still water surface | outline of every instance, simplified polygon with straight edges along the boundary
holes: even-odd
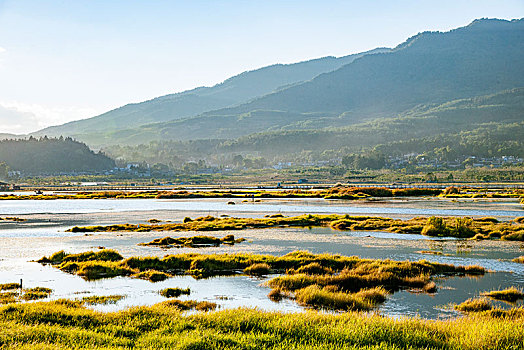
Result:
[[[124,294],[126,298],[113,305],[95,306],[99,310],[110,311],[138,305],[149,305],[165,300],[157,291],[167,287],[189,287],[192,295],[179,298],[212,301],[218,303],[222,309],[243,306],[256,307],[266,310],[297,311],[303,309],[288,299],[276,304],[267,298],[268,288],[262,285],[269,278],[259,279],[246,276],[224,277],[196,280],[188,276],[179,276],[157,283],[122,277],[88,282],[79,277],[30,261],[63,249],[69,252],[79,252],[104,247],[119,250],[124,256],[149,255],[161,256],[185,252],[216,253],[228,253],[243,252],[282,255],[295,250],[306,250],[316,253],[326,252],[350,256],[355,255],[365,258],[404,260],[427,260],[460,265],[477,264],[494,271],[481,278],[458,277],[437,279],[439,290],[435,295],[417,294],[406,291],[394,293],[379,309],[382,313],[394,316],[411,315],[432,318],[455,316],[455,312],[445,305],[459,303],[484,291],[515,286],[524,288],[524,265],[511,262],[513,258],[524,254],[524,246],[517,242],[487,241],[468,241],[448,239],[431,239],[418,235],[403,235],[381,232],[340,232],[325,228],[284,228],[211,233],[219,238],[230,233],[249,241],[232,247],[163,250],[157,247],[143,247],[136,244],[169,235],[166,233],[106,233],[89,236],[69,234],[63,231],[69,227],[62,222],[36,227],[22,223],[0,228],[0,283],[13,282],[22,278],[26,287],[45,286],[55,290],[50,298],[78,298],[90,295]],[[196,213],[260,216],[266,213],[327,213],[392,214],[401,216],[448,215],[494,216],[502,220],[524,215],[515,201],[491,202],[487,201],[458,203],[449,201],[419,200],[393,200],[381,202],[355,202],[315,200],[279,200],[231,205],[222,200],[92,200],[26,201],[0,201],[0,215],[25,215],[29,218],[41,218],[43,212],[67,217],[67,224],[72,225],[87,218],[98,219],[100,213],[111,211],[110,219],[119,222],[145,221],[153,215],[181,218],[189,212]],[[169,236],[189,236],[191,232],[175,232]],[[421,251],[433,251],[441,255],[430,255]]]

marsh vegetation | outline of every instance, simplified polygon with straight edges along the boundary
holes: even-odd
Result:
[[[210,236],[203,236],[181,237],[174,238],[170,237],[166,237],[155,239],[147,243],[141,243],[138,245],[147,246],[159,246],[163,248],[169,248],[176,247],[174,248],[189,247],[193,248],[204,247],[218,247],[223,244],[228,245],[232,245],[240,243],[246,240],[243,238],[235,239],[234,235],[226,235],[225,237],[221,238]]]
[[[394,219],[384,217],[339,215],[335,214],[327,215],[316,215],[307,214],[288,218],[278,214],[263,218],[243,218],[206,216],[193,219],[186,217],[182,223],[171,223],[147,225],[141,224],[119,224],[103,226],[85,226],[81,227],[75,226],[67,231],[72,232],[140,232],[163,231],[216,231],[295,226],[296,227],[330,227],[335,230],[366,231],[384,231],[398,233],[422,234],[427,236],[484,239],[497,239],[519,241],[524,241],[524,223],[518,219],[511,222],[501,222],[497,219],[492,217],[477,218],[461,217],[417,217],[408,220]]]
[[[334,315],[313,312],[291,313],[266,312],[250,309],[238,309],[188,315],[180,313],[188,307],[197,308],[188,302],[170,300],[154,306],[134,308],[114,313],[102,313],[87,309],[78,304],[66,301],[0,306],[0,323],[2,327],[0,334],[0,345],[8,347],[21,347],[65,349],[104,348],[108,349],[125,348],[141,348],[158,349],[167,348],[190,349],[241,349],[254,348],[277,349],[404,349],[468,349],[472,350],[503,349],[523,349],[522,339],[524,334],[524,316],[522,312],[511,312],[500,318],[489,311],[471,314],[459,319],[431,321],[408,318],[393,319],[375,314],[346,313]]]

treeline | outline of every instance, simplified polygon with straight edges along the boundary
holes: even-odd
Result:
[[[28,139],[6,140],[0,141],[0,162],[5,162],[11,171],[18,171],[25,175],[55,174],[60,173],[82,172],[87,173],[97,172],[107,170],[115,167],[115,162],[110,158],[101,152],[95,153],[86,145],[69,138],[51,138],[43,137],[38,139],[31,137]]]

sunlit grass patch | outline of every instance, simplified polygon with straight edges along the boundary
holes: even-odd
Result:
[[[215,310],[218,304],[206,301],[184,300],[184,301],[176,299],[171,299],[161,303],[166,306],[175,308],[176,309],[184,311],[186,310],[209,311]]]
[[[243,270],[244,272],[245,273],[249,275],[260,276],[269,274],[271,271],[271,267],[266,263],[256,263],[247,267]]]
[[[114,295],[98,296],[94,295],[96,296],[90,296],[84,297],[80,300],[84,303],[89,305],[93,305],[102,304],[102,305],[109,304],[114,304],[118,302],[118,301],[123,299],[126,297],[123,295]]]
[[[171,275],[167,273],[161,271],[151,270],[147,270],[133,275],[133,277],[148,280],[152,282],[157,282],[165,280],[171,277]]]
[[[524,256],[522,256],[512,259],[513,262],[522,263],[524,264]]]
[[[63,301],[5,306],[0,308],[0,344],[6,348],[45,349],[84,349],[88,348],[119,349],[125,348],[152,349],[279,349],[311,350],[366,349],[370,350],[397,349],[454,349],[477,350],[500,349],[523,349],[524,327],[524,314],[518,310],[505,313],[503,317],[491,311],[479,314],[473,313],[457,319],[428,321],[417,318],[406,318],[394,319],[378,315],[350,312],[334,315],[310,311],[297,313],[265,312],[248,308],[182,315],[182,311],[194,305],[170,300],[152,307],[139,307],[112,313],[102,313],[80,307],[76,304]]]
[[[470,298],[462,303],[455,306],[455,309],[459,311],[466,312],[478,312],[490,310],[492,309],[492,306],[488,299],[484,298]]]
[[[498,290],[487,292],[482,293],[483,296],[486,296],[497,300],[501,300],[509,302],[515,302],[521,299],[524,299],[524,292],[520,289],[515,288],[517,287],[513,287],[502,290]]]
[[[335,230],[370,231],[384,231],[402,234],[420,234],[428,236],[464,238],[514,240],[524,240],[524,224],[517,222],[499,222],[495,219],[489,218],[474,219],[467,217],[458,218],[454,217],[417,217],[407,220],[394,219],[382,217],[339,215],[315,215],[307,214],[293,217],[277,216],[273,215],[262,218],[243,218],[206,216],[193,219],[186,217],[182,223],[145,224],[118,224],[103,226],[97,226],[73,227],[67,231],[74,232],[117,232],[122,231],[131,232],[172,231],[216,231],[282,227],[330,227]],[[146,245],[180,246],[204,244],[232,244],[240,242],[244,239],[234,240],[232,235],[220,239],[208,236],[198,236],[183,238],[176,238],[166,237],[152,241]]]
[[[217,247],[222,244],[231,245],[245,241],[244,238],[235,239],[234,235],[227,235],[222,238],[218,238],[211,236],[203,236],[181,237],[176,238],[168,237],[159,238],[147,243],[139,243],[139,245],[144,246],[160,246],[164,248],[177,247],[177,248],[186,247],[191,247],[195,248],[202,247],[208,247],[213,246]]]

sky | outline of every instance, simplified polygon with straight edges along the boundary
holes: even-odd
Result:
[[[201,86],[211,86],[241,72],[277,63],[289,63],[327,56],[342,56],[379,47],[393,47],[421,31],[445,31],[465,25],[478,18],[495,18],[512,19],[524,17],[524,0],[396,0],[355,1],[266,0],[255,1],[241,0],[183,0],[0,0],[0,133],[22,134],[70,121],[94,116],[123,105]]]

